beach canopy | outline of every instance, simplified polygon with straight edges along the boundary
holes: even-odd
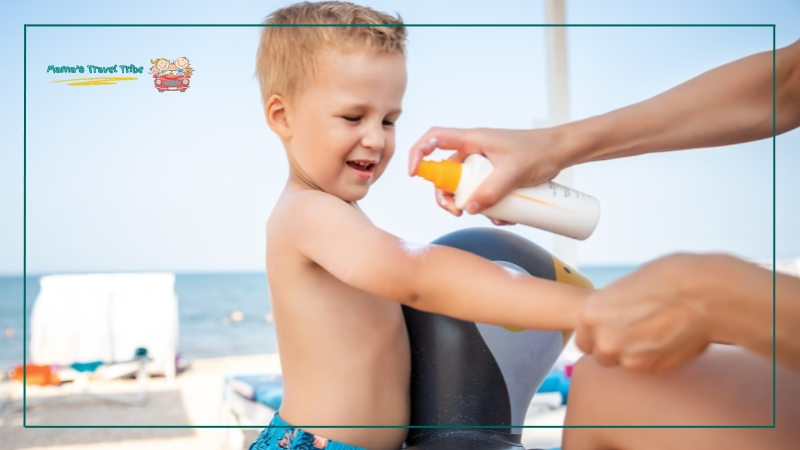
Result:
[[[138,348],[145,348],[152,361],[147,366],[148,373],[163,374],[170,378],[175,376],[175,359],[178,341],[178,317],[177,298],[174,291],[175,276],[170,273],[121,273],[111,274],[51,275],[40,278],[41,290],[34,304],[31,319],[30,357],[33,364],[49,364],[68,365],[100,361],[108,363],[132,360]]]

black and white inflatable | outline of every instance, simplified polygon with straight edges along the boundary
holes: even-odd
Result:
[[[431,428],[410,428],[406,442],[409,450],[525,450],[521,443],[522,427],[528,407],[534,394],[556,361],[569,335],[561,332],[524,330],[464,321],[436,314],[427,313],[403,306],[411,347],[411,410],[410,425]],[[433,244],[449,246],[470,252],[527,275],[590,288],[591,284],[587,279],[537,245],[515,234],[497,229],[478,228],[457,231],[437,239]]]

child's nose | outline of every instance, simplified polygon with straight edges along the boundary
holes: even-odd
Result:
[[[382,123],[378,123],[376,124],[371,124],[367,129],[362,139],[362,146],[371,150],[380,150],[384,148],[385,142],[385,134]]]

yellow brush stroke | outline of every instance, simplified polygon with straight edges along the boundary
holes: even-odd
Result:
[[[95,80],[93,81],[83,81],[79,82],[67,83],[68,86],[78,86],[99,85],[112,85],[117,83],[112,81],[99,80]]]
[[[513,191],[511,195],[536,203],[537,203],[554,208],[562,210],[568,212],[575,213],[575,211],[564,208],[554,204],[537,199],[519,194]]]
[[[138,80],[138,77],[94,77],[90,78],[74,78],[63,80],[57,80],[51,81],[51,83],[66,82],[68,86],[78,86],[101,85],[108,85],[117,84],[116,81],[121,81]]]

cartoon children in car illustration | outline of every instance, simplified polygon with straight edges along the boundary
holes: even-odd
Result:
[[[158,92],[173,91],[185,92],[188,88],[190,84],[189,80],[194,70],[190,65],[189,60],[185,57],[180,57],[174,61],[170,61],[165,58],[160,58],[150,61],[153,66],[150,70],[153,75],[154,81],[154,85]]]

